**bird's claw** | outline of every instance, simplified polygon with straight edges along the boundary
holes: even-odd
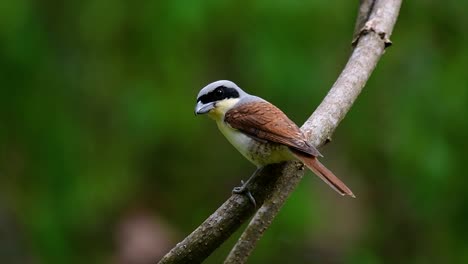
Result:
[[[242,180],[241,181],[242,186],[240,186],[233,188],[232,193],[239,194],[244,194],[248,197],[250,201],[254,206],[256,209],[256,203],[255,199],[252,194],[248,188],[246,183]]]

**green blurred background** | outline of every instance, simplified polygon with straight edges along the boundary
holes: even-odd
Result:
[[[211,120],[193,115],[196,95],[201,87],[214,80],[231,79],[249,92],[260,95],[280,107],[298,124],[302,124],[325,95],[347,60],[359,1],[218,1],[133,1],[113,0],[59,1],[2,0],[0,8],[0,263],[110,263],[143,264],[156,260],[197,226],[229,196],[231,189],[255,169],[225,140]],[[405,1],[392,37],[394,44],[385,54],[360,97],[335,134],[333,142],[321,151],[326,155],[322,161],[353,189],[358,199],[343,199],[310,173],[291,197],[252,255],[249,263],[468,263],[468,217],[467,172],[468,94],[467,1],[426,1]],[[234,236],[205,262],[220,264],[235,241]]]

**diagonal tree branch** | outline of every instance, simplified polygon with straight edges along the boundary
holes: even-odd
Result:
[[[329,140],[332,134],[351,107],[365,85],[385,49],[390,43],[388,36],[390,36],[399,12],[401,0],[363,0],[361,4],[356,25],[362,25],[355,34],[353,43],[355,47],[346,66],[327,95],[319,106],[301,128],[311,143],[319,147]],[[270,196],[266,199],[261,207],[254,216],[225,261],[224,264],[239,263],[245,263],[258,241],[277,215],[289,196],[299,183],[305,173],[292,170],[291,174],[284,174],[278,180]],[[286,168],[292,168],[294,163],[285,164]]]
[[[311,143],[317,146],[322,146],[330,137],[333,132],[348,111],[359,94],[389,43],[389,37],[397,18],[401,0],[376,0],[365,19],[364,26],[355,37],[353,43],[355,47],[345,68],[322,103],[305,123],[302,128]],[[249,189],[256,199],[258,205],[262,205],[244,233],[226,260],[226,263],[244,263],[258,240],[279,211],[289,195],[295,188],[303,176],[302,164],[295,162],[269,165],[250,183]],[[237,230],[255,211],[249,200],[243,195],[234,194],[198,227],[161,259],[159,263],[200,263],[205,259]],[[361,4],[369,2],[368,0],[362,0]],[[360,23],[360,14],[356,26]]]
[[[197,228],[160,260],[159,264],[176,263],[200,263],[205,259],[237,230],[256,211],[249,199],[244,195],[234,194],[225,202]],[[296,170],[296,168],[285,168],[283,164],[275,164],[266,167],[261,171],[257,177],[250,182],[249,189],[255,198],[258,205],[263,203],[267,194],[272,192],[273,186],[281,174],[289,174]]]

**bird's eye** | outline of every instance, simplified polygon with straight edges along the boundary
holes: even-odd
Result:
[[[221,89],[217,89],[216,92],[216,93],[218,96],[222,96],[224,93],[225,92]]]

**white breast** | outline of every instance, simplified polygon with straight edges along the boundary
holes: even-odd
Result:
[[[291,153],[287,147],[282,145],[269,143],[265,143],[255,140],[236,129],[234,129],[224,122],[223,117],[221,120],[217,120],[217,124],[219,129],[233,146],[246,158],[255,165],[259,167],[263,166],[267,164],[278,163],[284,161],[294,159]]]
[[[255,142],[249,137],[237,130],[232,128],[223,121],[221,120],[216,122],[218,123],[217,124],[219,129],[227,139],[238,151],[250,161],[253,163],[255,163],[252,159],[251,161],[250,149]]]

